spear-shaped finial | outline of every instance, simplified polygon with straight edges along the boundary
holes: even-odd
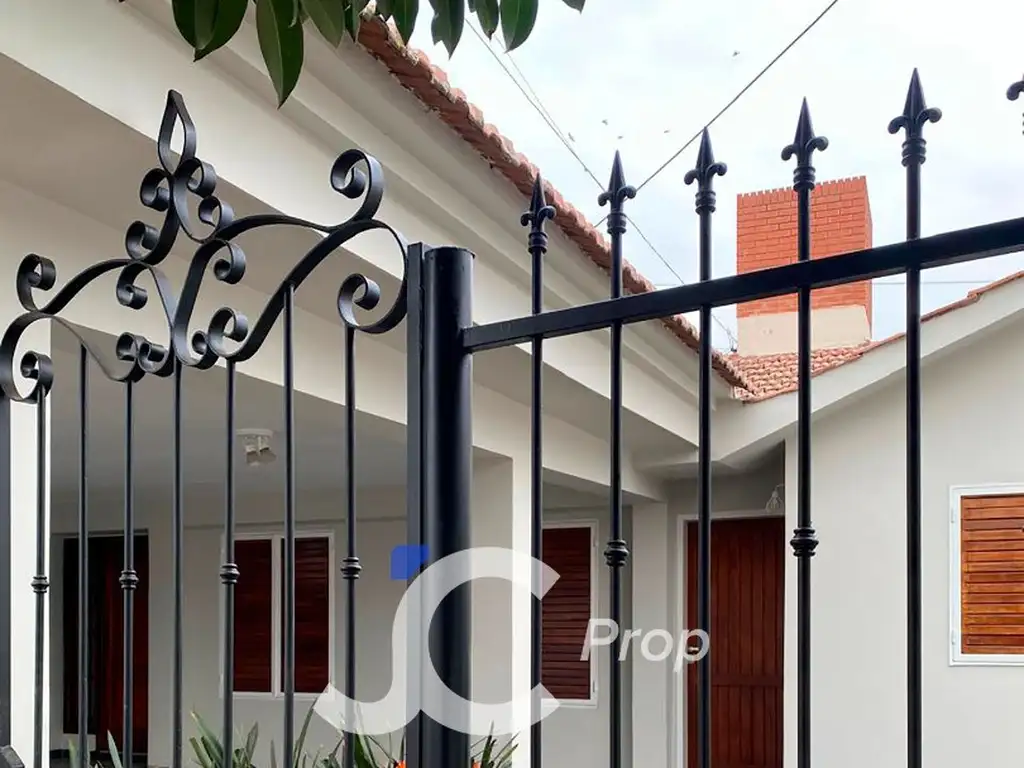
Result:
[[[534,180],[529,209],[521,215],[521,226],[529,226],[528,249],[531,254],[540,255],[546,252],[548,239],[544,226],[546,220],[553,220],[555,216],[555,211],[553,207],[547,204],[543,188],[544,184],[539,173]]]
[[[601,193],[598,198],[598,206],[610,205],[610,210],[607,220],[608,224],[607,229],[610,234],[623,234],[626,228],[623,207],[625,200],[634,198],[637,192],[635,188],[626,183],[620,152],[617,150],[614,157],[611,174],[607,190]]]
[[[926,143],[923,137],[923,127],[927,122],[936,123],[941,119],[942,114],[939,109],[927,107],[917,67],[913,71],[904,107],[903,113],[890,121],[888,128],[889,134],[896,134],[900,129],[905,131],[902,161],[904,167],[914,163],[919,165],[925,161]]]
[[[783,148],[781,156],[785,162],[796,156],[797,164],[794,170],[794,190],[813,189],[815,178],[815,170],[811,162],[811,156],[814,150],[823,151],[828,148],[828,139],[822,136],[815,136],[807,101],[804,97],[793,143]]]
[[[705,126],[702,135],[695,168],[687,172],[684,178],[684,184],[689,185],[695,181],[699,184],[695,197],[695,209],[698,214],[711,213],[715,210],[716,197],[713,187],[713,180],[715,176],[723,176],[727,171],[727,165],[715,161],[708,130]]]

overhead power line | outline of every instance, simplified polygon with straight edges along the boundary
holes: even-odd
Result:
[[[528,79],[509,53],[505,57],[518,74],[522,81],[520,82],[482,34],[472,23],[467,25],[492,57],[546,124],[594,182],[599,190],[604,191],[605,186],[576,151],[567,135],[561,130],[554,118],[544,105],[542,100],[530,83]],[[681,284],[686,283],[671,264],[655,246],[635,221],[627,217],[639,236],[651,251]],[[731,330],[713,313],[712,318],[726,334],[731,346],[735,347],[736,340]]]
[[[522,94],[546,124],[599,188],[603,189],[604,185],[591,170],[579,155],[556,123],[524,76],[522,83],[514,76],[500,56],[499,57],[481,31],[479,31],[474,24],[470,23],[467,25],[484,47]]]
[[[739,91],[703,126],[645,179],[636,188],[640,191],[671,164],[702,135],[703,131],[711,126],[720,118],[806,35],[838,4],[839,0],[833,0],[805,27]]]

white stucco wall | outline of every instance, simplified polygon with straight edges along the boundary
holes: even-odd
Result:
[[[813,436],[813,514],[820,541],[813,563],[813,764],[841,768],[904,765],[906,758],[906,605],[904,384],[902,377],[852,407],[815,422]],[[925,367],[922,374],[923,550],[923,733],[925,764],[937,768],[960,766],[1013,766],[1024,761],[1019,719],[1024,667],[950,667],[949,489],[951,485],[1024,482],[1021,448],[1024,420],[1018,394],[1024,386],[1024,359],[1019,346],[1021,327],[1019,322]],[[786,767],[796,766],[796,614],[795,559],[787,557],[786,691]],[[796,522],[795,442],[787,442],[787,528]]]

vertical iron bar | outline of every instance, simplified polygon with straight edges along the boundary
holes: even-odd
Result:
[[[711,630],[711,558],[712,510],[711,425],[712,339],[712,308],[706,304],[700,308],[699,369],[698,496],[698,587],[697,602],[698,628],[709,634]],[[715,162],[707,129],[702,134],[696,167],[687,173],[683,181],[688,185],[696,181],[695,210],[699,217],[699,278],[701,282],[712,280],[712,214],[715,210],[716,196],[712,187],[714,175],[725,175],[726,165]],[[698,670],[697,727],[697,768],[711,768],[711,701],[712,689],[711,648],[700,659]]]
[[[424,512],[424,477],[423,464],[425,431],[423,422],[424,376],[423,294],[422,275],[424,246],[421,242],[409,246],[407,253],[407,368],[407,544],[418,548],[426,543]],[[420,701],[424,640],[421,606],[418,602],[410,605],[409,629],[407,653],[409,675],[407,693],[410,701]],[[408,768],[425,768],[423,748],[425,719],[422,711],[418,711],[405,730],[405,758]],[[412,572],[408,577],[408,584],[412,583],[417,574]]]
[[[46,470],[47,418],[46,407],[46,392],[44,387],[39,387],[37,406],[37,439],[36,462],[37,484],[36,545],[36,573],[31,584],[36,595],[35,632],[35,678],[33,736],[33,758],[35,768],[43,768],[43,737],[42,728],[44,709],[44,671],[45,621],[46,599],[49,583],[46,572],[48,538],[46,500],[48,478]]]
[[[818,542],[812,521],[811,498],[811,375],[812,371],[811,324],[811,295],[809,287],[798,290],[798,365],[797,526],[790,544],[798,560],[797,587],[797,768],[810,768],[812,740],[811,723],[811,640],[812,628],[811,605],[811,560]],[[797,159],[793,187],[797,195],[798,231],[798,261],[808,261],[811,257],[811,193],[815,185],[815,170],[810,160],[813,150],[823,151],[828,145],[827,139],[814,135],[806,98],[802,105],[794,142],[783,150],[782,159],[788,160],[795,155]]]
[[[906,536],[907,558],[907,700],[908,768],[922,768],[922,654],[921,596],[922,592],[921,555],[921,394],[920,371],[921,340],[920,269],[912,268],[907,271],[906,296],[906,418]],[[941,117],[941,111],[926,106],[919,76],[916,68],[912,74],[903,113],[889,123],[889,133],[905,130],[901,164],[906,168],[906,237],[908,241],[919,239],[921,232],[921,165],[925,162],[926,150],[923,128],[927,122],[937,122]]]
[[[622,570],[628,560],[629,552],[623,537],[621,466],[622,450],[621,440],[622,378],[622,323],[616,322],[611,326],[610,358],[610,536],[605,552],[606,563],[610,570],[610,618],[616,627],[622,625]],[[626,184],[620,154],[616,151],[608,189],[599,196],[599,205],[611,204],[606,226],[611,240],[611,299],[621,298],[623,291],[623,274],[622,237],[626,229],[626,219],[623,209],[624,200],[635,197],[636,190]],[[609,742],[610,748],[609,768],[623,768],[622,711],[623,706],[621,650],[622,638],[619,634],[612,645],[610,680]]]
[[[224,616],[222,701],[223,711],[223,754],[233,756],[233,695],[235,628],[234,624],[235,608],[235,590],[240,574],[235,558],[235,503],[236,491],[235,446],[236,420],[235,406],[236,396],[236,381],[235,362],[228,360],[226,366],[226,410],[225,443],[226,476],[224,522],[225,536],[224,564],[221,569],[221,579],[224,589]],[[230,765],[234,766],[232,756]]]
[[[345,419],[346,527],[347,551],[342,563],[341,573],[346,585],[345,646],[345,694],[351,702],[355,700],[356,690],[356,582],[360,575],[361,565],[356,552],[356,525],[357,503],[356,497],[355,382],[355,328],[345,325]],[[345,714],[346,738],[343,755],[345,768],[355,768],[355,751],[352,737],[355,715],[350,702],[348,710]]]
[[[183,513],[182,432],[182,384],[183,368],[180,360],[174,362],[172,406],[173,430],[172,448],[173,456],[172,521],[173,641],[174,645],[172,675],[172,768],[182,768],[183,711],[183,565],[184,557],[183,546],[184,530]]]
[[[294,390],[294,285],[287,284],[284,295],[283,325],[284,339],[284,367],[285,471],[286,476],[283,609],[284,613],[283,663],[284,711],[284,743],[283,752],[286,762],[283,768],[291,768],[294,764],[293,746],[294,741],[295,657],[295,443]]]
[[[78,756],[79,768],[89,768],[88,733],[89,695],[90,691],[89,616],[89,549],[88,534],[89,524],[87,463],[88,449],[88,357],[85,347],[81,344],[79,352],[79,445],[78,490],[79,494],[78,535],[78,614],[79,640],[78,674]]]
[[[921,428],[920,337],[921,312],[920,299],[920,269],[912,268],[907,271],[906,296],[906,331],[907,335],[906,356],[907,369],[906,388],[906,521],[907,573],[907,646],[908,768],[921,768],[922,735],[921,730],[922,689],[921,678],[921,645],[922,637],[921,614],[921,461],[920,432]],[[919,215],[919,193],[920,165],[908,165],[907,170],[907,240],[919,237],[919,221],[911,221],[911,195],[918,196],[913,205],[914,213]]]
[[[425,466],[426,524],[430,562],[434,562],[471,547],[472,434],[471,429],[472,358],[462,347],[461,334],[472,323],[472,252],[457,247],[442,247],[429,250],[425,255],[424,291],[426,306],[424,332],[426,456],[431,457]],[[456,695],[468,700],[471,694],[472,613],[470,584],[465,583],[448,594],[438,608],[429,627],[429,658],[422,663],[433,663],[441,681]],[[425,719],[424,768],[467,765],[469,755],[469,735]]]
[[[123,726],[121,752],[128,767],[133,764],[134,748],[133,739],[134,669],[134,597],[139,581],[135,566],[134,471],[133,455],[134,447],[134,383],[129,380],[125,385],[125,406],[124,529],[123,568],[120,579],[120,585],[123,591]]]
[[[543,473],[542,428],[543,338],[532,339],[531,374],[531,555],[537,561],[543,561]],[[529,226],[528,251],[531,256],[531,314],[537,315],[543,312],[543,257],[547,249],[548,238],[544,228],[545,220],[554,218],[555,210],[546,203],[543,188],[543,181],[539,175],[535,179],[529,210],[521,216],[522,226]],[[542,602],[535,598],[532,602],[531,624],[532,632],[530,656],[531,690],[536,690],[541,683],[543,638]],[[538,697],[531,701],[533,723],[530,736],[530,768],[542,768],[542,726],[540,714],[542,703]],[[535,571],[533,577],[535,594],[539,594],[539,573]]]
[[[13,587],[12,580],[12,509],[10,493],[11,483],[12,436],[11,425],[11,400],[0,393],[0,747],[11,744],[12,677],[12,602]]]
[[[811,368],[811,297],[809,288],[801,288],[798,293],[798,529],[805,533],[812,527],[811,508],[811,394],[810,390]],[[798,764],[800,768],[809,768],[811,764],[811,564],[809,557],[801,557],[798,562],[798,740]],[[798,239],[799,261],[809,259],[810,217],[810,189],[801,189],[798,193]]]

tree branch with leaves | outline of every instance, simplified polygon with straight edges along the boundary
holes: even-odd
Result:
[[[297,84],[303,67],[305,33],[310,28],[332,46],[339,47],[346,36],[357,41],[361,22],[366,15],[393,22],[402,40],[407,44],[415,30],[420,11],[418,0],[254,0],[172,0],[173,17],[179,34],[193,48],[196,62],[226,45],[241,28],[250,4],[254,4],[258,40],[267,71],[277,94],[279,106],[285,103]],[[429,0],[433,42],[443,44],[451,56],[461,40],[467,16],[475,15],[484,33],[490,40],[499,29],[507,51],[521,46],[529,38],[537,20],[539,0]],[[569,6],[582,12],[586,0],[561,0]]]

